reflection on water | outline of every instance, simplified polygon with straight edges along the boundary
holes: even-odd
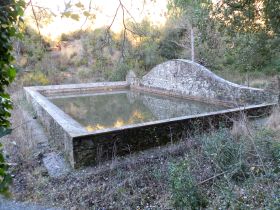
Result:
[[[128,90],[119,92],[101,93],[89,95],[83,95],[54,98],[49,99],[65,112],[76,120],[81,124],[89,131],[93,131],[108,128],[118,128],[127,125],[166,119],[183,116],[196,114],[225,109],[225,107],[219,106],[193,101],[171,97],[162,96],[148,93],[132,91]]]

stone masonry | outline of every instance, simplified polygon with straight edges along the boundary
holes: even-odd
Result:
[[[246,104],[257,104],[274,101],[274,97],[262,89],[248,87],[236,84],[223,79],[199,64],[188,60],[178,59],[174,60],[171,60],[156,66],[139,81],[139,86],[151,89],[163,90],[184,96],[188,96],[194,99],[206,101],[221,101],[230,103],[235,105]]]

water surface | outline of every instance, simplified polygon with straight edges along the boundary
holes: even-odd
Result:
[[[143,92],[128,90],[118,91],[102,92],[91,94],[54,97],[49,98],[53,103],[85,127],[89,131],[93,131],[108,128],[112,128],[121,127],[127,125],[136,124],[158,120],[161,120],[178,117],[198,114],[221,110],[225,109],[225,107],[195,101],[172,97],[165,96]]]

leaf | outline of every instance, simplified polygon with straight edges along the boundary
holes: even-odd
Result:
[[[91,14],[87,11],[84,11],[83,14],[85,17],[89,17],[90,15]]]
[[[0,53],[0,138],[11,133],[13,129],[9,129],[10,124],[9,120],[10,114],[9,110],[12,108],[12,103],[9,96],[5,91],[6,86],[8,86],[14,79],[16,74],[16,70],[11,63],[14,61],[13,52],[13,44],[12,39],[20,37],[17,25],[19,22],[23,22],[21,16],[23,15],[25,4],[25,0],[9,0],[7,1],[1,1],[1,6],[3,6],[0,10],[0,28],[1,26],[0,35],[0,44],[1,48]],[[11,176],[7,172],[8,166],[5,162],[0,143],[0,194],[5,195],[9,194],[8,188],[11,181]],[[6,5],[14,5],[12,6],[5,6]]]
[[[0,127],[0,138],[1,138],[7,135],[11,134],[12,130],[13,129],[3,128],[5,127]]]
[[[75,6],[82,9],[83,7],[84,9],[84,5],[80,2],[79,2],[75,4]]]
[[[63,12],[62,15],[63,18],[64,16],[68,18],[72,15],[72,12],[68,11],[67,12]]]
[[[71,0],[67,3],[65,3],[65,10],[70,9],[72,7]]]
[[[8,72],[10,80],[11,81],[15,78],[16,74],[16,69],[12,66],[11,66]]]
[[[71,14],[70,18],[71,16],[71,20],[72,19],[76,21],[79,21],[80,17],[78,14]]]

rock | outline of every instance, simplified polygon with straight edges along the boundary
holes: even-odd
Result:
[[[137,85],[138,81],[137,77],[134,71],[132,70],[131,70],[127,73],[126,78],[126,82],[131,85]]]
[[[65,160],[62,156],[53,152],[45,155],[45,156],[43,159],[43,163],[47,170],[50,177],[55,178],[61,177],[66,175],[70,172],[70,168],[68,164],[67,164]]]

